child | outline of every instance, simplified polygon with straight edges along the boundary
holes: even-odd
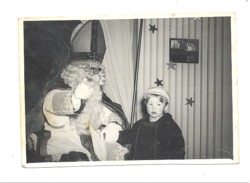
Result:
[[[132,160],[145,160],[168,159],[184,159],[185,153],[184,146],[185,148],[185,143],[180,129],[174,121],[169,113],[166,113],[167,106],[170,100],[166,90],[163,87],[157,86],[148,89],[144,95],[145,103],[147,110],[147,115],[142,119],[136,122],[131,130],[120,131],[119,134],[110,136],[104,135],[106,141],[112,142],[111,141],[115,140],[122,145],[131,144],[130,152],[129,153],[127,159]],[[102,132],[105,133],[105,131]]]

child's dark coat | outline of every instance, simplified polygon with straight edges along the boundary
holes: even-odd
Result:
[[[131,147],[128,159],[137,160],[145,160],[168,159],[184,159],[185,153],[185,144],[183,136],[181,131],[177,124],[174,121],[169,113],[165,113],[159,120],[155,122],[149,122],[149,118],[146,117],[136,122],[131,130],[121,131],[117,142],[123,145],[127,144],[131,144]]]

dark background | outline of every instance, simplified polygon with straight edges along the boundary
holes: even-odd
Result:
[[[32,131],[37,131],[41,130],[44,122],[43,118],[42,109],[42,101],[45,94],[54,87],[62,84],[60,76],[62,70],[67,63],[69,59],[70,51],[70,39],[72,32],[77,25],[81,23],[81,21],[72,20],[74,21],[28,21],[24,22],[24,64],[25,70],[24,74],[25,82],[25,101],[26,123],[26,134]]]

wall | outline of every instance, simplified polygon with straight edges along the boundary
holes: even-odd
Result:
[[[208,18],[190,18],[150,19],[144,20],[140,58],[138,86],[137,119],[141,119],[140,109],[140,104],[144,91],[149,87],[156,86],[155,82],[158,78],[169,92],[171,99],[168,110],[182,130],[185,139],[186,147],[186,158],[191,159],[224,158],[232,158],[233,147],[232,118],[232,93],[231,60],[231,40],[230,17],[210,17]],[[166,63],[170,63],[169,52],[169,38],[199,39],[199,64],[191,64],[177,63],[175,69],[169,68]],[[192,106],[186,104],[186,98],[191,98],[195,101]],[[154,25],[158,30],[153,32],[149,30],[150,25]]]

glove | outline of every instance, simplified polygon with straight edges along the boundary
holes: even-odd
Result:
[[[87,79],[83,79],[85,80],[81,82],[76,88],[73,94],[73,97],[76,99],[80,99],[87,100],[91,95],[93,91],[93,88],[90,87],[87,82]]]
[[[101,139],[107,142],[116,142],[118,140],[119,136],[119,131],[123,130],[122,129],[120,125],[114,123],[110,123],[102,130],[101,135]]]

